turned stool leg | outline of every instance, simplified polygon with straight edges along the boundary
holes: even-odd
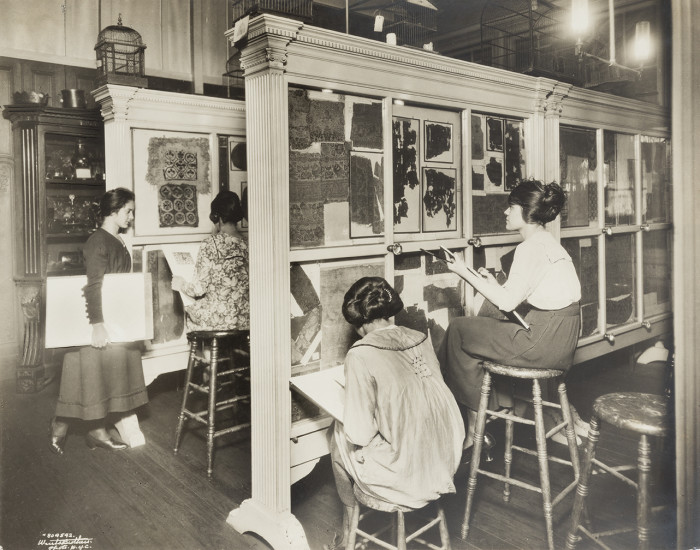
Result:
[[[512,449],[514,433],[514,422],[510,419],[506,419],[505,424],[505,440],[504,463],[504,474],[507,479],[510,479],[511,475],[512,456]],[[503,495],[503,499],[506,503],[510,501],[510,483],[506,481],[504,484]]]
[[[178,420],[178,424],[176,430],[174,448],[174,453],[178,452],[180,442],[185,418],[185,412],[187,401],[189,394],[189,385],[191,381],[194,368],[196,361],[196,353],[198,345],[198,340],[195,338],[191,338],[190,342],[189,355],[187,367],[181,408]]]
[[[638,484],[637,507],[637,522],[638,544],[639,550],[648,550],[649,546],[649,519],[650,509],[649,480],[651,468],[650,445],[648,438],[646,434],[642,434],[638,446]]]
[[[437,511],[439,520],[439,529],[441,545],[442,549],[447,550],[451,550],[451,545],[450,538],[445,515],[443,508],[439,502],[437,504]]]
[[[357,530],[359,522],[360,510],[360,506],[359,502],[355,502],[352,510],[352,514],[350,520],[350,525],[346,547],[349,550],[354,550],[356,542]]]
[[[405,521],[404,513],[400,510],[398,510],[397,513],[398,526],[397,543],[397,550],[407,550],[406,536]]]
[[[533,401],[537,449],[537,454],[539,465],[540,481],[543,503],[543,508],[545,520],[549,550],[554,550],[553,535],[552,513],[551,492],[548,463],[547,445],[542,406],[542,395],[539,381],[535,379],[533,382]]]
[[[588,436],[588,441],[585,451],[583,464],[581,470],[576,492],[573,506],[571,526],[566,541],[566,550],[574,550],[579,538],[577,534],[579,528],[581,517],[585,504],[585,499],[588,494],[590,477],[593,463],[595,458],[595,452],[600,433],[599,428],[599,418],[594,414],[590,421]]]
[[[474,439],[469,477],[467,487],[467,495],[465,511],[461,529],[461,539],[466,540],[469,528],[469,521],[477,480],[477,475],[484,436],[487,409],[491,384],[491,376],[489,372],[485,371],[481,389],[481,395],[474,433]]]
[[[212,338],[211,343],[211,355],[208,402],[207,427],[207,477],[211,479],[213,471],[213,459],[214,445],[216,400],[217,376],[219,349],[217,338]]]
[[[563,418],[567,425],[565,429],[565,432],[569,448],[570,456],[574,473],[575,480],[578,480],[580,473],[579,456],[574,423],[569,402],[565,383],[561,382],[558,386],[559,399],[562,412]]]

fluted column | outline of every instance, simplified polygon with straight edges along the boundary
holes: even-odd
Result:
[[[299,23],[286,20],[278,20],[273,31],[264,23],[269,16],[264,15],[251,20],[246,46],[242,51],[241,64],[245,72],[250,266],[251,398],[252,497],[229,514],[228,522],[240,532],[255,531],[276,549],[300,549],[309,548],[303,529],[291,512],[290,484],[290,453],[291,401],[289,383],[291,373],[290,320],[289,239],[288,104],[285,71],[287,46],[296,33]]]
[[[107,190],[119,187],[125,187],[133,190],[131,138],[128,117],[129,104],[139,89],[134,87],[114,85],[104,85],[93,92],[94,98],[100,106],[104,124],[105,143],[110,145],[105,150],[105,164],[106,186]]]
[[[561,183],[560,166],[560,119],[562,111],[562,103],[567,96],[572,86],[567,84],[556,83],[551,91],[545,100],[544,113],[544,180],[546,183],[554,181]],[[558,217],[552,222],[547,225],[547,229],[558,238],[560,237],[560,217]]]

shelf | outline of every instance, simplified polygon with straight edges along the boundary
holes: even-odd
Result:
[[[51,185],[79,186],[104,186],[104,180],[86,179],[65,180],[59,179],[49,179],[45,179],[45,183]]]
[[[81,242],[86,240],[93,232],[83,232],[79,233],[46,233],[46,240],[51,243],[58,242]]]

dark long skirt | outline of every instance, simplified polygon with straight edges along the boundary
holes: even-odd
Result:
[[[526,314],[525,319],[531,327],[529,331],[515,322],[487,317],[460,317],[451,321],[439,351],[438,355],[445,380],[459,402],[473,410],[477,411],[484,372],[480,364],[485,359],[512,366],[535,368],[569,370],[578,340],[580,325],[579,304],[575,303],[563,309],[547,311],[532,309]],[[496,382],[489,407],[512,407],[512,394]]]
[[[64,356],[63,367],[56,416],[93,420],[102,419],[110,413],[121,413],[130,411],[148,402],[147,392],[144,380],[140,346],[135,344],[111,344],[102,349],[85,347],[75,352],[69,352]]]

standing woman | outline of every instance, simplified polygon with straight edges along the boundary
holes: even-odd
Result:
[[[579,315],[580,283],[569,254],[545,228],[545,224],[554,220],[560,212],[565,202],[564,192],[557,183],[544,184],[535,180],[525,180],[510,193],[506,212],[506,229],[519,232],[524,241],[517,246],[507,281],[501,286],[485,268],[479,268],[479,275],[470,272],[462,260],[457,257],[447,266],[501,310],[509,313],[525,301],[529,309],[525,317],[529,330],[514,322],[486,317],[463,317],[454,319],[449,325],[438,355],[446,381],[458,401],[468,408],[468,430],[465,448],[471,446],[484,371],[480,363],[484,359],[520,367],[567,370],[571,365],[579,335],[580,319]],[[490,407],[512,406],[511,396],[499,392],[497,383]]]
[[[111,273],[126,273],[131,271],[131,257],[119,233],[125,231],[134,220],[134,192],[124,188],[115,188],[105,193],[100,201],[100,214],[103,220],[101,226],[88,239],[83,250],[87,276],[87,285],[83,288],[87,307],[87,312],[92,331],[91,345],[76,352],[67,353],[64,360],[58,401],[55,416],[51,421],[50,450],[57,454],[63,454],[69,419],[80,419],[89,423],[85,441],[91,449],[98,447],[111,451],[125,449],[127,445],[112,438],[107,431],[106,416],[113,413],[123,414],[147,403],[148,397],[144,381],[140,344],[113,344],[104,323],[102,308],[102,287],[104,276]]]
[[[249,326],[249,301],[248,248],[246,240],[237,227],[244,214],[238,195],[233,192],[225,190],[220,192],[211,203],[210,219],[214,224],[214,234],[207,237],[201,244],[196,261],[194,277],[190,282],[179,276],[173,277],[172,288],[196,299],[194,303],[186,308],[188,331],[199,330],[247,330]]]

